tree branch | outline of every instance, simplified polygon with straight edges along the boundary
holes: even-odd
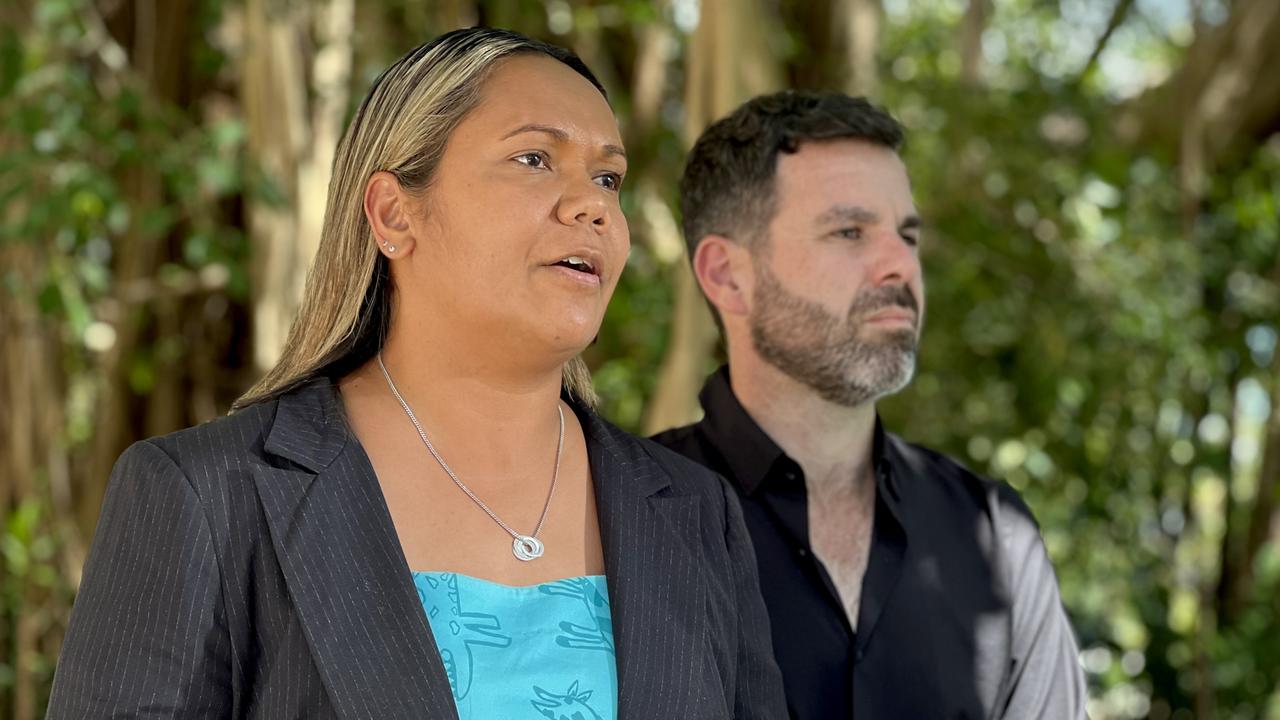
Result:
[[[1104,31],[1097,41],[1089,57],[1077,75],[1072,84],[1077,87],[1082,83],[1089,73],[1096,65],[1101,55],[1105,50],[1115,32],[1124,22],[1130,10],[1134,4],[1134,0],[1117,0]]]
[[[986,26],[989,4],[989,0],[969,0],[962,25],[960,38],[961,78],[967,84],[978,85],[981,74],[982,46],[982,36]]]

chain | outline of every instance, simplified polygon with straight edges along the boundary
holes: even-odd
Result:
[[[434,446],[414,413],[397,388],[384,364],[381,352],[377,357],[383,375],[392,393],[406,413],[432,456],[457,486],[461,490],[485,513],[516,540],[520,540],[523,536],[498,517],[454,472]],[[551,502],[555,492],[563,447],[565,422],[562,407],[557,402],[557,409],[559,417],[559,436],[552,481],[541,516],[534,531],[529,537],[537,538],[542,530],[548,515]]]

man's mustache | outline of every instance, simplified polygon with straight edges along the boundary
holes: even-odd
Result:
[[[899,307],[911,310],[916,316],[916,322],[919,323],[919,305],[916,298],[908,286],[904,285],[897,286],[887,286],[870,290],[858,295],[849,311],[849,319],[854,320],[889,307]]]

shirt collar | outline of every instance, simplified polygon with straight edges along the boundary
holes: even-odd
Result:
[[[768,478],[775,476],[774,470],[782,463],[798,471],[798,466],[755,421],[740,403],[731,387],[729,366],[723,365],[707,380],[699,396],[705,415],[703,426],[714,447],[720,450],[732,474],[731,480],[747,495],[753,495]],[[897,474],[893,470],[895,452],[881,421],[877,413],[872,446],[872,460],[879,485],[888,490],[894,501],[899,499]]]
[[[706,381],[699,398],[705,414],[704,427],[714,446],[720,451],[731,472],[731,480],[745,495],[753,494],[769,475],[775,464],[781,460],[789,460],[784,452],[745,410],[733,392],[730,382],[729,367],[725,365],[718,370]]]

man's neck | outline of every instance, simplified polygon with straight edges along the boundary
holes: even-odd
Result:
[[[804,470],[807,485],[813,490],[858,481],[871,476],[866,472],[871,467],[876,416],[874,401],[853,407],[841,406],[821,398],[815,391],[754,356],[730,360],[730,384],[737,399],[752,418]]]

